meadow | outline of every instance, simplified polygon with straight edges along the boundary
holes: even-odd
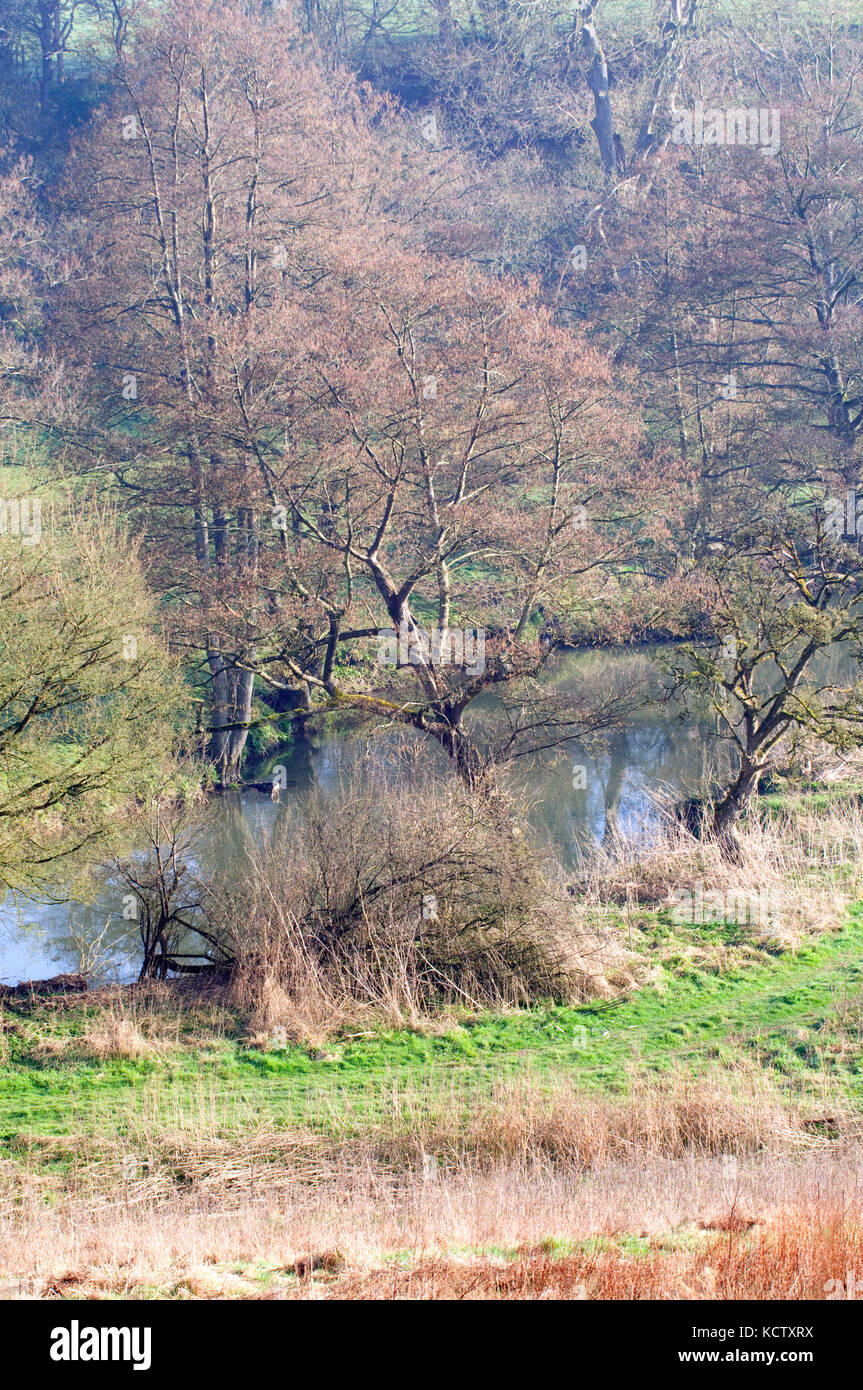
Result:
[[[863,905],[843,900],[835,874],[816,901],[833,909],[784,945],[759,938],[749,924],[680,922],[671,906],[604,905],[631,950],[632,985],[576,1007],[553,1004],[478,1010],[455,1005],[402,1022],[368,1010],[339,1027],[303,1033],[298,1017],[263,1027],[220,980],[106,986],[84,993],[8,993],[2,1002],[0,1109],[0,1256],[12,1288],[72,1297],[544,1297],[607,1298],[826,1297],[863,1249],[858,1215],[863,1051]]]

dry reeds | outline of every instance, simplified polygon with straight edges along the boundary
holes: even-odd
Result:
[[[738,831],[743,863],[734,866],[724,861],[716,841],[697,836],[667,813],[658,829],[598,849],[583,866],[580,888],[584,904],[629,904],[670,905],[686,917],[692,896],[700,892],[705,900],[705,921],[732,921],[747,929],[751,942],[769,949],[792,949],[804,936],[835,928],[848,904],[863,895],[863,808],[852,801],[815,808],[798,803],[776,811],[755,805]]]
[[[0,1286],[6,1296],[140,1297],[157,1291],[167,1297],[518,1298],[840,1298],[847,1270],[863,1271],[863,1223],[860,1216],[860,1152],[853,1148],[790,1159],[786,1153],[753,1155],[734,1162],[719,1154],[664,1156],[654,1148],[634,1146],[628,1153],[585,1171],[567,1164],[510,1159],[478,1168],[464,1164],[420,1165],[397,1175],[358,1154],[304,1176],[300,1162],[290,1183],[279,1183],[261,1153],[255,1184],[215,1182],[140,1190],[135,1180],[99,1203],[68,1192],[46,1203],[43,1187],[0,1172]],[[222,1154],[222,1174],[231,1173]]]
[[[459,784],[426,778],[394,779],[368,765],[347,779],[336,795],[313,794],[298,815],[287,812],[263,848],[251,851],[241,875],[214,883],[208,909],[209,927],[235,961],[233,983],[235,1003],[249,1014],[252,1035],[268,1035],[275,1027],[315,1044],[337,1026],[372,1012],[388,1021],[415,1024],[429,1009],[453,1003],[481,1006],[521,1005],[543,998],[572,1001],[614,994],[607,973],[627,960],[622,946],[579,923],[572,901],[501,803],[488,804]]]

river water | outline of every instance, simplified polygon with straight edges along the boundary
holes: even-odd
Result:
[[[575,863],[580,853],[614,832],[628,837],[648,835],[657,818],[657,799],[695,795],[704,790],[719,752],[711,727],[686,716],[672,704],[634,710],[622,728],[586,747],[576,740],[517,763],[513,778],[529,801],[531,822],[568,866]],[[106,890],[87,903],[73,901],[40,903],[9,895],[0,907],[0,983],[11,984],[84,968],[102,977],[122,980],[137,978],[139,947],[136,922],[122,919],[122,890]],[[198,851],[202,868],[239,862],[247,845],[265,835],[284,804],[300,804],[311,787],[336,788],[340,777],[369,748],[369,732],[328,726],[260,765],[253,776],[264,780],[278,764],[288,784],[277,807],[265,792],[247,791],[221,797]],[[583,651],[562,653],[556,660],[549,682],[555,686],[610,689],[639,663],[645,671],[653,669],[653,653],[643,649],[623,652]],[[374,734],[371,746],[383,758],[401,736],[385,730]],[[435,748],[434,752],[445,765],[446,757]]]

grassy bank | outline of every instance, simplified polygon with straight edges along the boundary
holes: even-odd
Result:
[[[623,1095],[683,1072],[691,1078],[752,1064],[792,1101],[854,1105],[863,1093],[863,910],[854,908],[842,928],[776,957],[755,953],[747,960],[722,939],[726,961],[699,962],[692,946],[703,950],[711,929],[682,933],[657,913],[632,928],[637,946],[656,955],[652,983],[625,998],[573,1008],[550,1006],[480,1015],[456,1011],[413,1028],[346,1032],[315,1048],[293,1044],[277,1033],[251,1047],[245,1019],[217,1000],[194,1000],[189,991],[169,986],[6,1004],[4,1036],[6,1063],[0,1091],[0,1143],[7,1146],[23,1133],[37,1136],[87,1134],[122,1138],[151,1112],[192,1113],[204,1103],[216,1122],[234,1126],[248,1112],[276,1126],[309,1125],[323,1133],[358,1131],[386,1118],[397,1103],[430,1111],[462,1099],[466,1110],[504,1079],[528,1078],[538,1085],[563,1078],[588,1091]]]
[[[601,865],[577,909],[597,933],[613,934],[624,962],[614,994],[568,1005],[476,1009],[451,1003],[406,1021],[369,1005],[316,1032],[261,1022],[260,1008],[239,1005],[229,982],[153,984],[44,997],[7,995],[0,1005],[0,1274],[11,1291],[51,1296],[290,1297],[822,1297],[863,1254],[863,1229],[858,1218],[863,1040],[863,905],[855,901],[859,808],[823,788],[812,798],[762,806],[747,831],[747,885],[767,884],[794,929],[767,932],[751,921],[681,922],[669,889],[704,876],[706,886],[727,886],[709,850],[691,839],[671,841],[637,864]]]

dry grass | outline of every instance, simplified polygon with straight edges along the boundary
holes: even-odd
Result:
[[[83,1052],[97,1060],[118,1059],[134,1060],[140,1057],[153,1054],[160,1050],[159,1044],[146,1036],[133,1020],[121,1015],[109,1014],[103,1019],[88,1026],[83,1038]]]
[[[848,1270],[863,1269],[860,1151],[789,1160],[770,1156],[741,1160],[731,1174],[728,1158],[688,1155],[665,1159],[652,1149],[637,1150],[585,1173],[570,1166],[508,1162],[477,1169],[462,1165],[395,1175],[356,1161],[316,1179],[269,1187],[262,1177],[253,1191],[209,1188],[140,1200],[133,1194],[99,1204],[71,1198],[52,1212],[38,1190],[19,1190],[13,1202],[9,1179],[0,1178],[0,1285],[9,1296],[137,1297],[155,1292],[174,1298],[244,1297],[439,1298],[823,1298]]]
[[[296,1183],[326,1182],[342,1171],[372,1171],[395,1181],[436,1165],[445,1170],[477,1173],[502,1164],[529,1171],[563,1169],[573,1174],[593,1172],[638,1153],[662,1159],[771,1156],[793,1158],[814,1151],[831,1151],[817,1116],[782,1100],[759,1071],[741,1069],[737,1075],[641,1086],[636,1094],[615,1100],[580,1091],[572,1081],[520,1077],[485,1091],[481,1083],[422,1086],[416,1082],[384,1081],[374,1104],[381,1118],[372,1121],[367,1112],[370,1097],[339,1098],[320,1129],[320,1114],[287,1128],[261,1116],[254,1103],[238,1096],[231,1109],[213,1089],[179,1095],[171,1089],[154,1088],[125,1116],[122,1138],[67,1137],[18,1139],[16,1151],[30,1172],[49,1172],[59,1162],[72,1176],[43,1180],[61,1202],[70,1184],[79,1202],[110,1203],[120,1182],[125,1200],[144,1203],[180,1192],[253,1196],[259,1189],[288,1191]],[[857,1117],[831,1109],[829,1132],[848,1144],[862,1133]]]
[[[733,1083],[728,1077],[642,1086],[636,1094],[615,1101],[580,1091],[574,1081],[522,1078],[499,1084],[490,1093],[462,1083],[426,1090],[415,1083],[387,1082],[382,1118],[373,1122],[345,1101],[327,1119],[327,1134],[316,1128],[312,1114],[304,1125],[285,1130],[259,1117],[253,1107],[241,1105],[228,1117],[215,1094],[202,1091],[184,1104],[155,1092],[140,1112],[129,1115],[123,1147],[96,1148],[88,1160],[88,1144],[75,1149],[89,1167],[76,1170],[76,1191],[100,1196],[105,1170],[119,1170],[127,1155],[138,1155],[138,1196],[169,1193],[180,1182],[184,1190],[254,1191],[258,1183],[289,1187],[292,1181],[325,1179],[346,1166],[397,1175],[425,1170],[429,1160],[447,1168],[478,1170],[502,1163],[527,1169],[552,1165],[585,1172],[640,1152],[673,1159],[688,1155],[797,1155],[825,1147],[810,1114],[780,1098],[756,1069],[741,1070]],[[854,1116],[831,1115],[832,1132],[851,1139],[861,1132]]]
[[[549,998],[569,1002],[615,996],[612,978],[630,959],[619,938],[606,936],[580,921],[571,897],[502,801],[481,799],[460,784],[401,767],[399,780],[368,763],[330,795],[320,791],[304,800],[301,814],[287,807],[266,844],[249,852],[245,871],[211,884],[208,927],[234,962],[231,1002],[248,1016],[251,1037],[264,1038],[278,1027],[291,1040],[318,1046],[337,1028],[371,1021],[414,1026],[446,1004],[500,1008]]]
[[[20,1138],[0,1168],[0,1292],[12,1297],[337,1298],[819,1298],[850,1269],[863,1270],[863,1155],[859,1117],[831,1112],[829,1142],[818,1117],[783,1101],[761,1072],[741,1067],[735,1075],[646,1086],[618,1101],[582,1092],[571,1081],[523,1078],[498,1085],[490,1094],[454,1083],[451,1091],[391,1082],[377,1122],[340,1103],[323,1132],[310,1124],[287,1129],[261,1119],[248,1101],[229,1114],[215,1090],[180,1097],[170,1088],[155,1088],[127,1115],[122,1137]],[[169,990],[147,990],[138,1018],[143,1035],[146,1015]]]
[[[818,1201],[804,1201],[758,1222],[732,1216],[716,1226],[727,1233],[700,1242],[700,1248],[675,1248],[675,1242],[698,1236],[706,1224],[647,1239],[647,1250],[635,1254],[616,1246],[560,1257],[549,1251],[547,1240],[534,1249],[526,1245],[512,1261],[427,1259],[406,1271],[373,1271],[331,1282],[330,1292],[342,1299],[426,1299],[725,1300],[817,1300],[836,1296],[837,1284],[845,1285],[847,1271],[859,1270],[863,1256],[863,1228],[840,1203],[826,1208]]]
[[[557,1081],[541,1087],[521,1082],[498,1087],[483,1103],[475,1099],[461,1111],[453,1104],[430,1116],[416,1116],[409,1130],[411,1142],[420,1144],[424,1151],[473,1163],[514,1161],[525,1164],[554,1162],[588,1170],[640,1150],[669,1157],[697,1154],[743,1154],[764,1151],[789,1153],[812,1146],[813,1140],[802,1111],[780,1101],[758,1071],[742,1072],[733,1086],[726,1080],[685,1081],[666,1086],[645,1085],[623,1102],[580,1093],[574,1082]],[[395,1127],[382,1140],[407,1159],[402,1131]]]
[[[847,905],[863,896],[863,807],[846,803],[815,809],[797,805],[772,813],[756,805],[741,828],[742,866],[725,863],[715,842],[698,838],[668,815],[661,827],[597,851],[585,869],[580,886],[584,911],[608,904],[679,904],[682,892],[700,887],[716,906],[743,907],[741,926],[748,927],[751,943],[770,950],[793,948],[805,935],[814,935],[837,926]]]
[[[153,982],[128,987],[113,985],[88,992],[89,1013],[81,1032],[41,1033],[33,1048],[36,1055],[51,1058],[66,1054],[98,1060],[135,1060],[148,1056],[164,1055],[180,1044],[181,1023],[188,1024],[193,1017],[202,1039],[206,1036],[208,1024],[212,1021],[205,1001],[195,1011],[184,1018],[181,1012],[181,996],[175,986]],[[64,1003],[62,999],[48,1001],[61,1009]],[[81,1007],[79,999],[70,1006]]]

